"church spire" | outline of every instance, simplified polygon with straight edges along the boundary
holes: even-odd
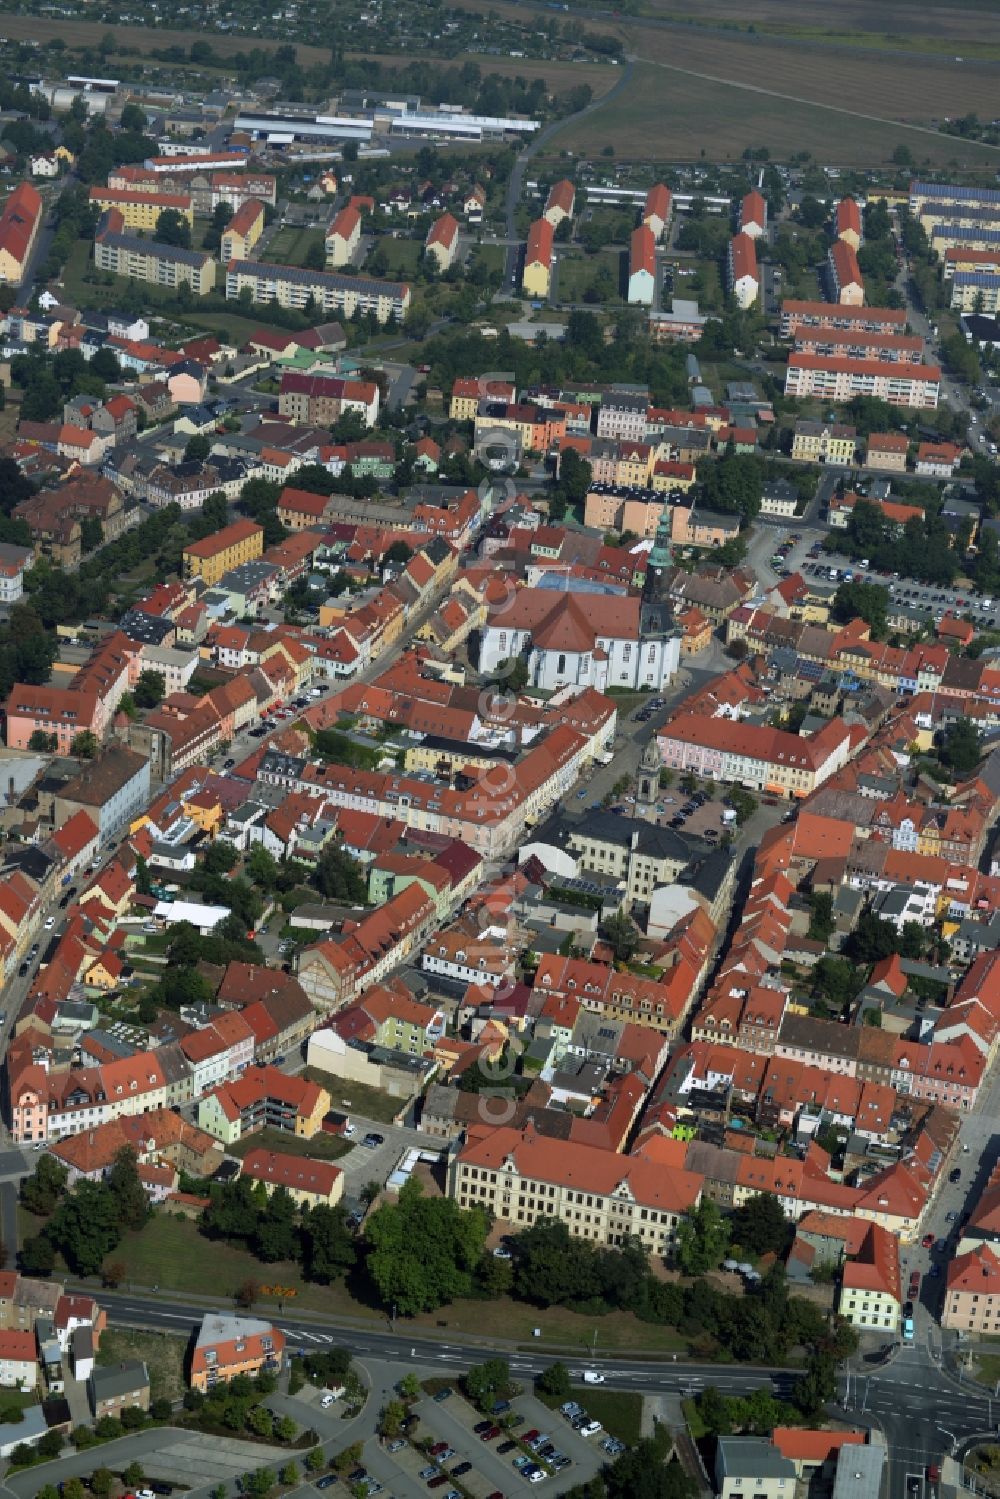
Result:
[[[647,599],[652,600],[665,598],[665,577],[672,565],[671,532],[671,510],[669,501],[665,501],[658,520],[654,541],[647,563],[644,592]]]

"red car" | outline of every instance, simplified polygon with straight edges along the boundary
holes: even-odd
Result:
[[[502,1428],[491,1424],[488,1429],[480,1433],[480,1439],[484,1442],[490,1442],[494,1440],[502,1434]]]
[[[921,1241],[921,1246],[925,1249],[932,1247],[935,1241],[935,1236],[932,1232],[924,1235]]]
[[[909,1298],[912,1300],[916,1298],[919,1293],[921,1278],[919,1271],[913,1271],[910,1276],[909,1283]]]

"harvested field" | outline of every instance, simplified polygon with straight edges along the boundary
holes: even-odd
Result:
[[[767,146],[774,158],[783,159],[796,151],[809,151],[819,160],[842,166],[877,166],[888,163],[898,145],[908,146],[917,162],[947,167],[953,160],[969,166],[1000,166],[1000,152],[952,137],[861,118],[807,102],[799,103],[740,87],[728,81],[714,82],[653,64],[636,64],[630,86],[602,109],[557,133],[552,147],[596,155],[610,142],[619,158],[664,161],[697,161],[703,149],[712,160],[738,159],[748,145]]]
[[[98,46],[105,35],[111,33],[120,44],[149,56],[155,49],[177,46],[187,50],[195,36],[209,41],[219,56],[228,56],[258,48],[268,50],[281,47],[282,41],[204,32],[179,31],[165,28],[148,28],[101,22],[91,22],[66,18],[51,19],[30,15],[5,14],[2,19],[2,36],[9,40],[37,40],[44,45],[56,37],[64,41],[67,48]],[[325,63],[329,62],[329,49],[297,44],[299,64]]]

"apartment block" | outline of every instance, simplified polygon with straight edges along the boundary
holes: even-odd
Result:
[[[195,295],[206,295],[214,289],[216,263],[211,255],[128,234],[104,233],[95,238],[94,251],[95,265],[100,270],[131,279],[174,289],[186,283]]]
[[[321,314],[335,313],[350,317],[373,313],[379,323],[387,323],[392,317],[400,321],[409,309],[411,294],[409,284],[349,276],[263,262],[235,260],[226,269],[226,298],[237,301],[245,291],[252,301],[265,304],[271,303],[302,311],[312,300]]]
[[[333,268],[339,268],[350,264],[356,254],[361,242],[361,215],[357,207],[348,204],[334,216],[327,228],[325,238],[326,266]]]
[[[759,293],[759,276],[754,238],[742,231],[730,241],[727,263],[727,277],[729,289],[739,307],[745,311],[755,304]]]
[[[939,367],[801,354],[794,352],[790,355],[786,373],[785,394],[794,397],[814,397],[823,401],[846,402],[857,396],[872,396],[897,406],[935,410],[939,400],[941,373]]]
[[[161,213],[169,210],[175,212],[192,227],[194,218],[192,200],[189,194],[145,192],[96,186],[89,190],[89,202],[103,213],[112,209],[119,211],[126,229],[154,232]]]
[[[545,298],[549,295],[553,255],[554,229],[549,219],[542,218],[533,222],[528,232],[525,260],[522,275],[522,289],[530,296]]]
[[[201,577],[210,586],[215,586],[226,572],[244,563],[256,560],[263,554],[263,528],[248,520],[242,518],[209,537],[188,544],[183,551],[184,574],[186,578]]]
[[[264,206],[260,200],[248,199],[239,206],[223,232],[221,242],[221,256],[223,265],[235,260],[246,259],[260,238],[265,224]]]

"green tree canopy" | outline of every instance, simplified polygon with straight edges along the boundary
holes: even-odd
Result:
[[[488,1227],[487,1214],[480,1208],[461,1210],[453,1200],[424,1197],[420,1183],[412,1178],[401,1190],[397,1204],[385,1204],[372,1215],[366,1226],[366,1238],[370,1246],[367,1269],[385,1305],[395,1304],[400,1315],[411,1315],[435,1308],[472,1291],[473,1272],[481,1256]]]

